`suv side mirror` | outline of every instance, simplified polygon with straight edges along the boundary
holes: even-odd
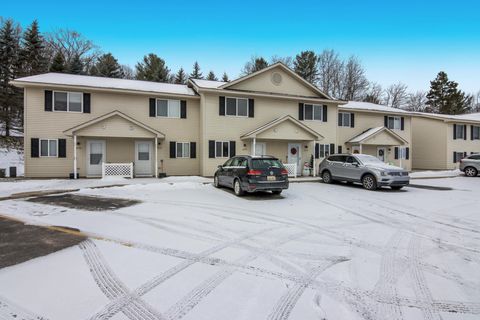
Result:
[[[218,165],[217,167],[218,169],[222,169],[223,167],[223,165]]]

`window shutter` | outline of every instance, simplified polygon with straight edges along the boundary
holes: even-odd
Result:
[[[464,125],[464,140],[467,140],[467,125]]]
[[[330,155],[334,154],[335,152],[335,144],[331,143],[333,144],[330,144]]]
[[[230,141],[229,144],[230,144],[229,147],[230,154],[229,157],[234,157],[236,154],[236,142],[234,141]]]
[[[464,151],[463,158],[467,157],[467,154],[469,153],[465,152]]]
[[[327,122],[328,118],[328,109],[327,105],[323,105],[323,109],[322,120],[323,122]]]
[[[404,128],[404,117],[401,117],[401,129],[403,132]]]
[[[456,152],[453,152],[453,163],[456,163]]]
[[[91,94],[89,93],[83,93],[83,113],[91,113]]]
[[[220,96],[219,99],[219,115],[221,116],[225,116],[226,112],[225,114],[225,98],[224,96]]]
[[[34,158],[38,158],[39,156],[39,139],[37,138],[31,138],[31,157]]]
[[[187,118],[187,101],[183,100],[181,100],[181,106],[180,117],[183,119]]]
[[[52,91],[48,90],[45,90],[44,93],[44,110],[47,111],[52,111],[53,98],[53,94]]]
[[[248,117],[253,118],[254,116],[254,99],[248,99]]]
[[[453,138],[454,140],[457,139],[456,133],[456,129],[457,125],[455,124],[453,124]]]
[[[350,121],[351,121],[350,123],[350,127],[353,128],[355,127],[355,115],[356,114],[352,113],[350,115]]]
[[[384,116],[384,125],[387,129],[388,127],[388,116]]]
[[[176,142],[174,141],[170,141],[170,148],[169,152],[170,154],[170,158],[176,158]]]
[[[61,158],[66,158],[66,139],[58,139],[58,157]]]
[[[337,148],[339,154],[340,153],[341,155],[342,151],[342,147],[340,144]]]
[[[338,113],[338,125],[339,127],[342,126],[342,113]]]
[[[190,158],[196,158],[196,142],[190,142]]]
[[[303,103],[299,103],[299,120],[304,120],[304,105]]]
[[[156,99],[154,98],[150,98],[149,101],[149,116],[152,117],[156,117]]]
[[[409,153],[410,148],[408,147],[406,147],[406,160],[409,160],[409,155],[410,151]]]
[[[474,126],[472,125],[470,126],[471,130],[470,129],[471,136],[471,140],[474,140]]]
[[[215,158],[215,141],[213,140],[209,140],[208,144],[209,146],[209,158]]]
[[[394,159],[397,160],[399,159],[399,147],[395,147],[394,150]]]
[[[315,152],[314,150],[315,156],[314,154],[315,158],[315,159],[319,159],[319,143],[315,143]]]

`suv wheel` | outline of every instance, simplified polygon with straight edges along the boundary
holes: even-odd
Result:
[[[219,181],[219,179],[217,175],[215,175],[214,178],[214,187],[219,188],[220,188]]]
[[[239,179],[236,179],[234,182],[234,191],[235,195],[239,196],[243,196],[244,195],[244,191],[242,190],[241,185]]]
[[[362,179],[362,184],[365,189],[369,190],[373,190],[377,189],[377,182],[374,176],[370,174],[366,174]]]
[[[331,174],[329,171],[324,171],[322,174],[322,181],[327,184],[328,184],[332,183],[332,179]]]
[[[464,172],[467,177],[476,177],[478,174],[478,172],[476,168],[472,167],[468,167],[464,169]]]

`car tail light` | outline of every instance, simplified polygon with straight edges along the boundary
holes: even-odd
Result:
[[[263,173],[259,170],[255,170],[251,169],[247,172],[247,175],[256,176],[260,175]]]
[[[284,168],[282,169],[281,170],[281,174],[284,175],[288,175],[288,170]]]

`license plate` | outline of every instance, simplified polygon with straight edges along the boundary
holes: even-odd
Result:
[[[276,180],[276,176],[267,176],[267,181],[275,181]]]

